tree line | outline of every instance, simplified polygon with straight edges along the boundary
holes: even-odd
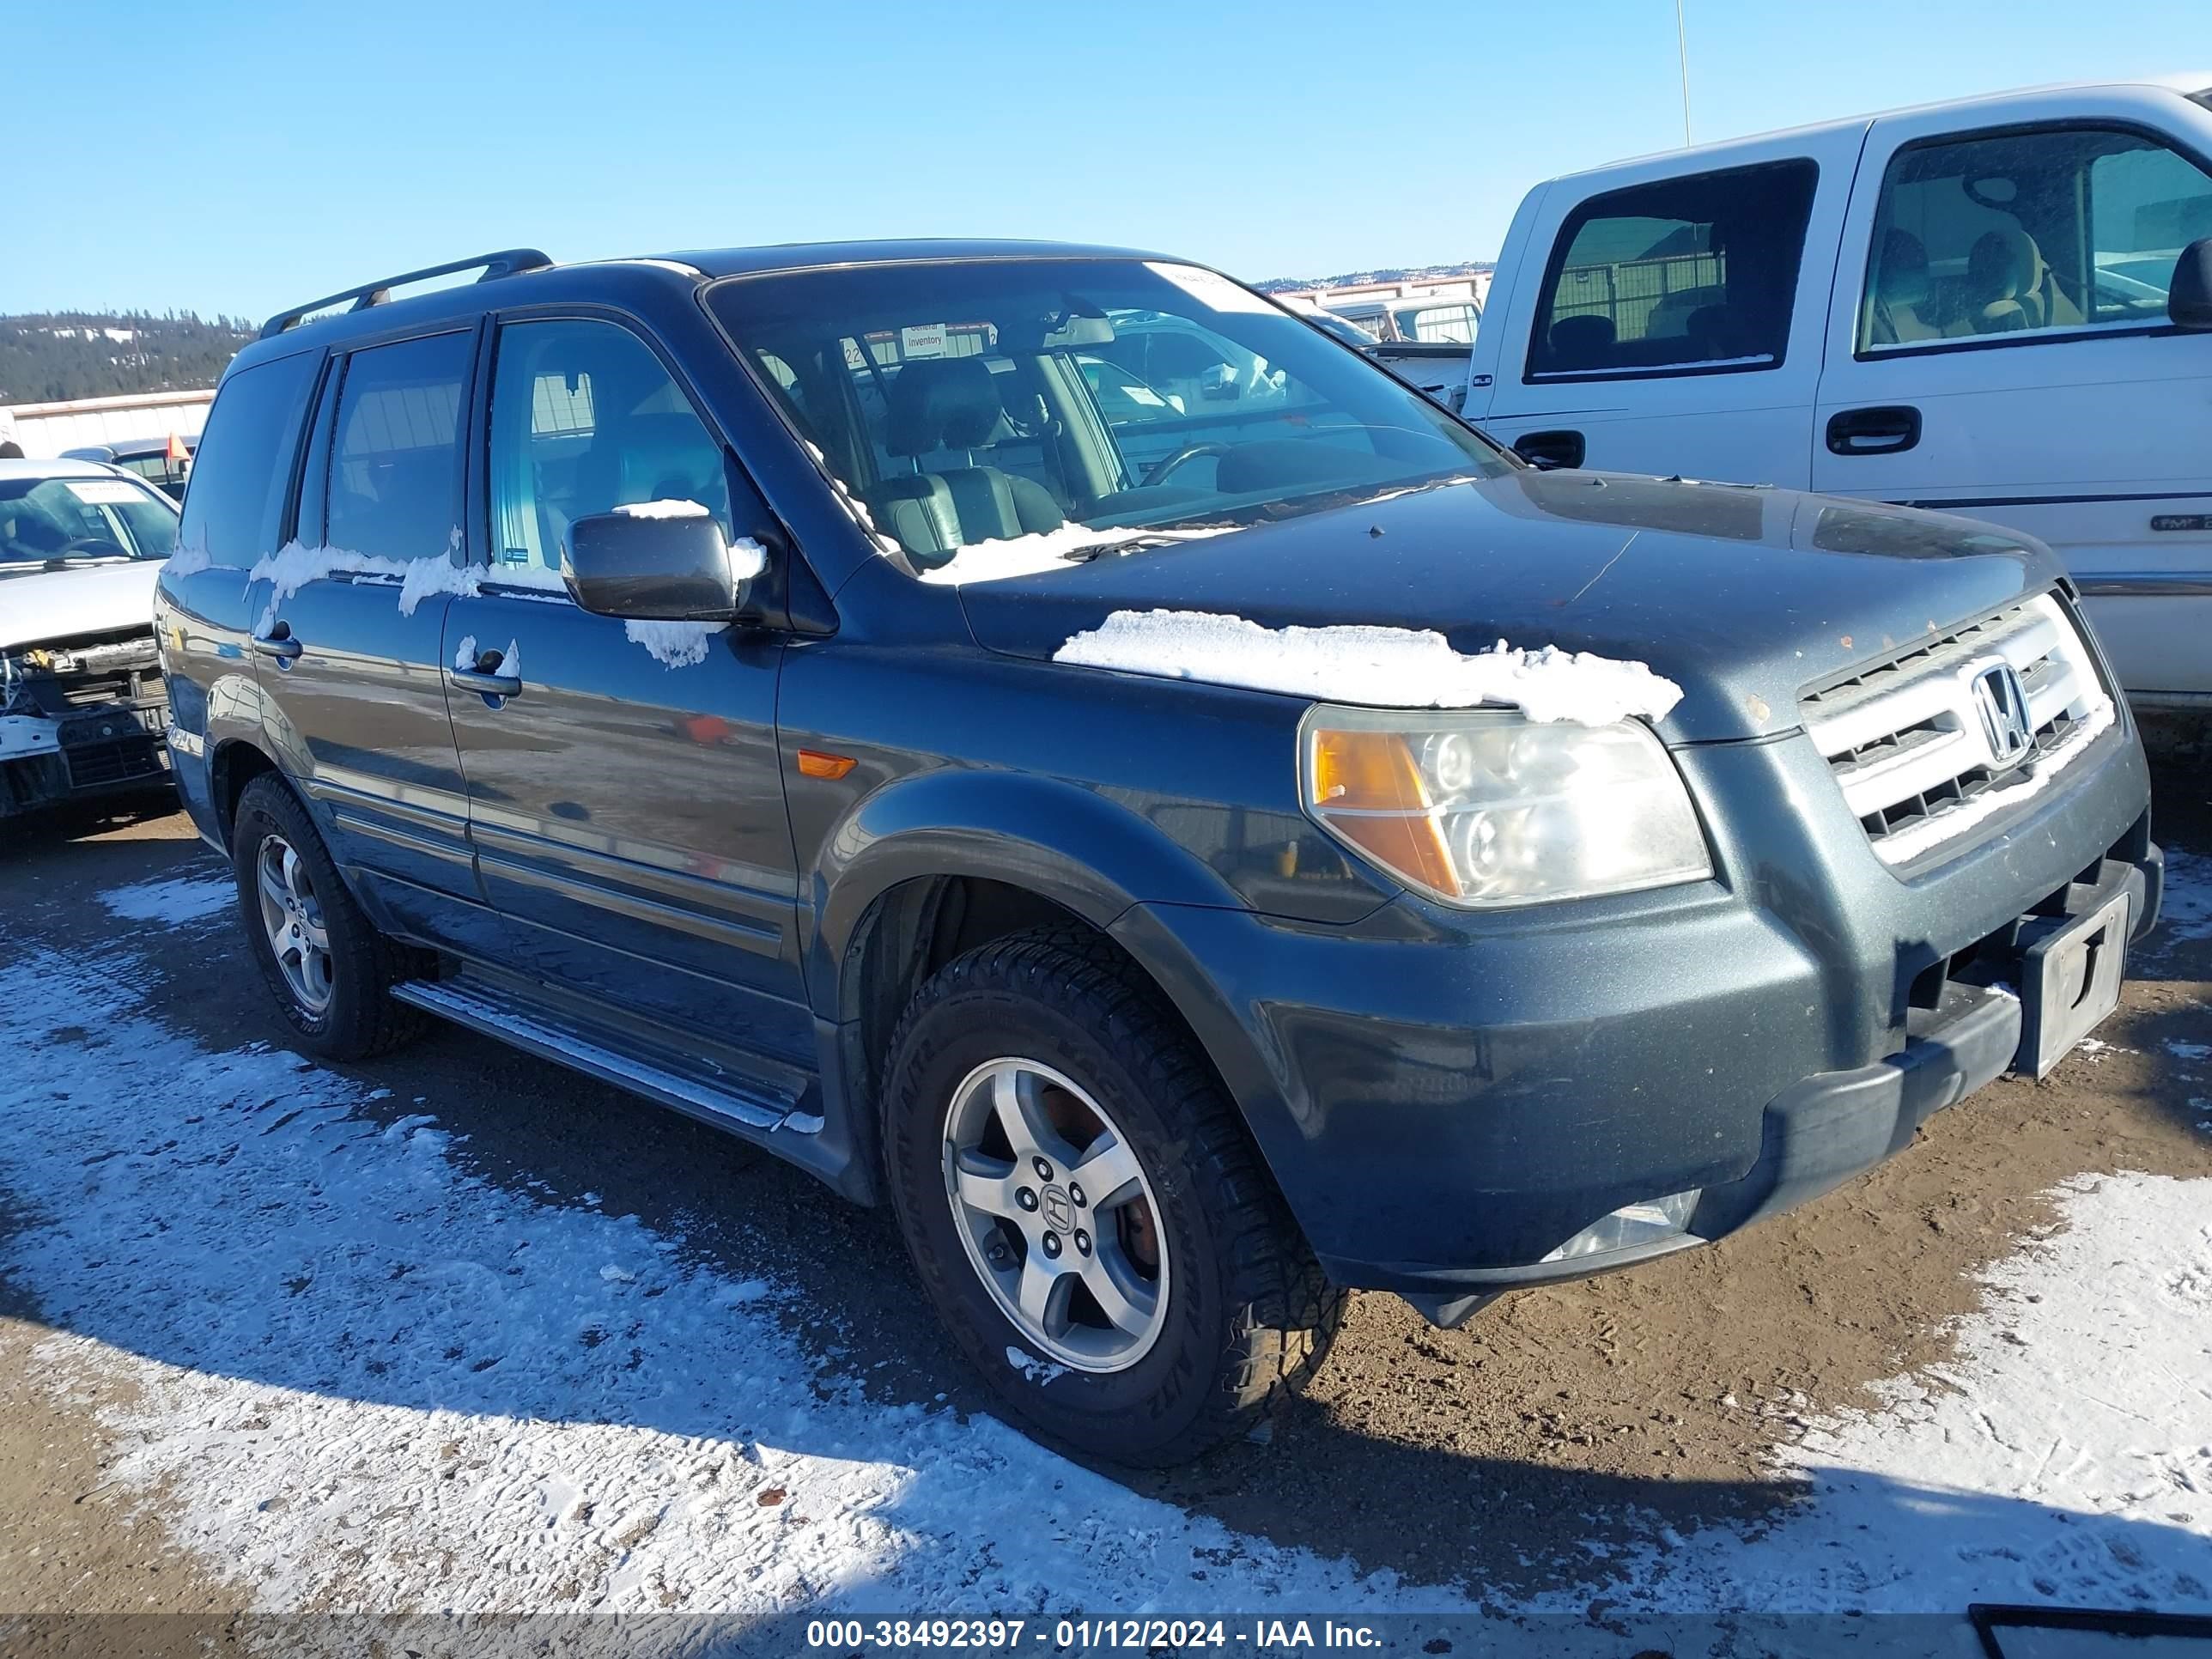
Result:
[[[0,404],[45,402],[159,391],[199,389],[213,386],[233,356],[258,331],[244,319],[219,315],[205,320],[191,312],[84,312],[0,315]],[[110,331],[131,337],[112,338]]]

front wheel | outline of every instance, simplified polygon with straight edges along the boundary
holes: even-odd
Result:
[[[997,1395],[1046,1434],[1085,1452],[1131,1464],[1177,1463],[1249,1425],[1319,1364],[1338,1325],[1343,1296],[1328,1285],[1261,1164],[1236,1109],[1157,993],[1103,941],[1074,929],[1042,929],[989,943],[945,967],[917,993],[892,1041],[885,1079],[886,1146],[894,1206],[918,1273],[954,1340]]]

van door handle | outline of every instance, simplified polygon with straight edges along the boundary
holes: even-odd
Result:
[[[1832,416],[1826,428],[1826,445],[1832,453],[1848,456],[1895,453],[1912,449],[1921,439],[1922,417],[1918,408],[1907,405],[1886,405],[1842,410]]]
[[[1529,464],[1545,470],[1580,468],[1587,454],[1584,434],[1577,430],[1564,429],[1525,433],[1510,445],[1515,453]]]
[[[279,619],[265,634],[255,634],[250,637],[255,653],[277,659],[281,665],[288,665],[303,653],[304,646],[292,635],[288,623]]]

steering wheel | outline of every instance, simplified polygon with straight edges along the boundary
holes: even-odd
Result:
[[[1172,473],[1194,459],[1209,455],[1219,456],[1226,453],[1231,446],[1221,442],[1200,442],[1182,447],[1150,467],[1142,477],[1139,487],[1150,487],[1164,482]]]

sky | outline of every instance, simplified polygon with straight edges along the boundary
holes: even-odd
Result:
[[[767,5],[703,0],[386,0],[360,9],[201,0],[187,4],[0,0],[11,67],[0,149],[7,204],[0,243],[0,312],[123,307],[264,316],[285,305],[403,270],[518,244],[568,259],[775,241],[939,234],[1063,238],[1158,248],[1255,279],[1493,257],[1524,191],[1544,178],[1682,143],[1674,0],[1248,4],[835,0]],[[2124,29],[2089,25],[2079,0],[1685,0],[1693,133],[1702,141],[2006,87],[2203,68],[2212,85],[2212,6],[2201,0],[2131,0]]]

